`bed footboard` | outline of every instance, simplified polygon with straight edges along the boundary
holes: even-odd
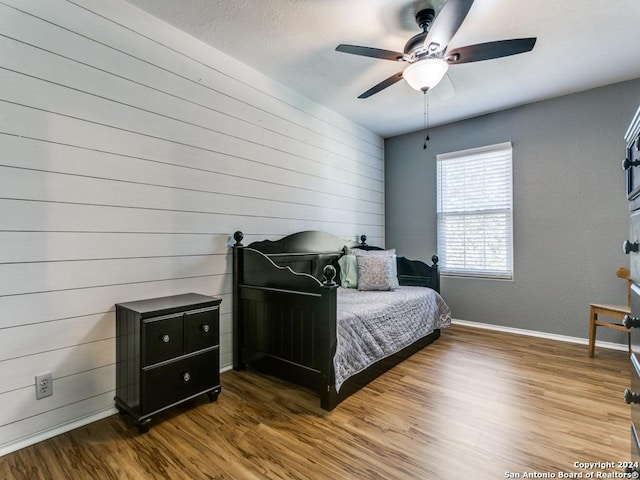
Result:
[[[239,234],[233,249],[234,274],[233,343],[233,359],[234,369],[241,370],[248,364],[266,373],[271,373],[306,385],[320,393],[328,392],[334,382],[332,361],[336,347],[336,298],[335,269],[329,265],[325,267],[324,283],[310,275],[297,273],[289,268],[276,265],[265,255],[257,250],[242,246],[240,242],[242,238]]]

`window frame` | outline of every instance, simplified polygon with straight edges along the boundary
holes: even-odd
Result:
[[[514,247],[513,224],[514,201],[513,182],[513,147],[511,141],[502,143],[440,154],[436,155],[436,182],[437,186],[436,199],[437,251],[441,261],[440,270],[443,276],[479,278],[503,280],[513,280],[514,274]],[[507,178],[503,186],[508,193],[509,205],[503,205],[499,208],[486,208],[475,211],[467,209],[463,209],[457,212],[441,213],[442,195],[441,165],[448,160],[461,160],[465,159],[481,161],[483,155],[487,156],[501,154],[508,158],[508,166],[505,165],[504,170]],[[506,244],[506,269],[491,269],[460,267],[446,267],[446,255],[443,251],[441,232],[442,228],[441,224],[443,217],[463,216],[467,218],[484,216],[500,212],[507,215],[506,219],[507,227],[503,238]],[[483,254],[483,259],[486,259],[486,250]],[[483,233],[483,239],[487,236]]]

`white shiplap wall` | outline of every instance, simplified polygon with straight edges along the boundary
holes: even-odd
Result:
[[[115,384],[114,303],[191,291],[222,297],[221,334],[221,365],[231,365],[231,274],[228,241],[235,229],[244,230],[247,241],[279,237],[300,230],[321,229],[352,240],[365,232],[374,244],[384,245],[383,139],[299,96],[236,61],[123,2],[114,0],[0,0],[0,263],[0,455],[50,435],[112,413]],[[53,372],[54,396],[35,401],[34,375],[49,370]]]

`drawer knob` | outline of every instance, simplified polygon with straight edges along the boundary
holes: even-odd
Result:
[[[189,381],[191,377],[189,373],[188,372],[184,372],[182,377],[185,382],[187,382]]]
[[[164,343],[168,343],[170,340],[170,336],[168,334],[165,334],[161,335],[161,341]]]
[[[624,326],[628,329],[635,328],[640,328],[640,318],[626,314],[625,314],[622,322]]]
[[[632,403],[636,404],[640,403],[640,394],[636,392],[632,392],[631,390],[625,388],[624,393],[624,399],[627,404],[631,404]]]
[[[627,159],[629,158],[624,158],[626,159],[622,162],[622,166],[623,170],[627,170],[632,167],[636,167],[636,166],[640,165],[640,161],[638,160],[634,160],[634,161]]]
[[[625,254],[628,254],[632,252],[638,252],[639,250],[639,246],[638,242],[632,242],[626,239],[623,243],[623,250]]]
[[[203,324],[201,328],[204,333],[208,333],[210,329],[210,326],[207,324]]]

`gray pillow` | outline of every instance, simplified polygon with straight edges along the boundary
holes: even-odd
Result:
[[[358,266],[358,290],[377,290],[384,291],[393,290],[397,282],[397,277],[394,273],[394,266],[396,262],[395,256],[389,255],[356,255]]]
[[[393,260],[392,264],[393,274],[392,289],[400,287],[397,274],[396,249],[382,250],[369,250],[353,249],[352,252],[357,258],[367,256],[392,256]]]

